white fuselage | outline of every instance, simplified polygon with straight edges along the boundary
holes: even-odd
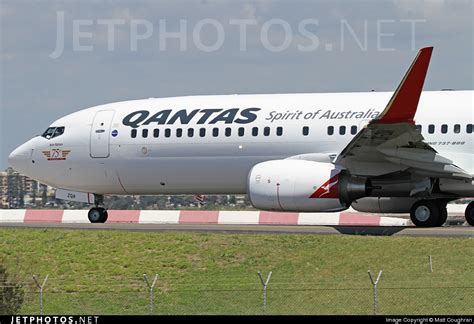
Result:
[[[39,136],[20,146],[13,154],[25,157],[18,170],[43,182],[59,188],[99,194],[226,194],[247,192],[247,179],[250,169],[260,162],[307,154],[316,160],[340,153],[360,129],[384,109],[393,93],[364,93],[293,94],[198,96],[137,100],[102,105],[77,112],[55,121],[51,127],[64,127],[64,134],[49,139]],[[417,124],[422,126],[422,133],[426,141],[442,155],[470,174],[474,174],[474,142],[473,137],[474,91],[428,91],[422,93],[415,119]]]

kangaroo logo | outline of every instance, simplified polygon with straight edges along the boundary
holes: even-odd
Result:
[[[337,184],[339,179],[339,174],[336,175],[332,177],[316,190],[309,198],[339,198],[339,193]]]

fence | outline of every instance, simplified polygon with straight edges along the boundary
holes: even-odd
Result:
[[[474,314],[474,285],[445,286],[441,285],[420,286],[415,283],[384,284],[384,275],[378,276],[378,271],[373,274],[371,279],[365,274],[366,281],[342,280],[315,282],[275,275],[274,270],[272,277],[269,272],[242,278],[238,277],[220,278],[205,284],[198,280],[188,282],[175,278],[164,278],[151,275],[134,278],[112,280],[105,278],[89,281],[85,280],[83,285],[71,284],[67,278],[49,278],[43,286],[41,296],[39,288],[45,276],[37,278],[38,285],[34,281],[24,283],[25,296],[20,314],[99,314],[228,314],[247,315],[260,314],[369,315],[374,313],[384,315],[396,314],[419,315],[459,315]]]

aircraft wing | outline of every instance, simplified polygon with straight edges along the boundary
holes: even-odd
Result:
[[[353,174],[377,176],[394,172],[406,171],[423,176],[448,178],[467,179],[473,178],[467,172],[458,167],[450,160],[441,156],[430,145],[426,144],[420,130],[415,125],[414,118],[432,53],[433,47],[428,47],[420,50],[383,112],[359,132],[337,157],[334,163],[343,167]]]

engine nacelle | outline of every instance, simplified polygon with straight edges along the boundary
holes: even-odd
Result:
[[[352,202],[352,208],[360,212],[379,213],[409,213],[412,206],[420,198],[400,197],[367,197],[358,199]]]
[[[411,207],[416,200],[431,193],[433,185],[431,178],[415,178],[407,173],[394,174],[371,178],[351,175],[347,170],[337,169],[332,163],[289,159],[263,162],[254,166],[249,173],[248,184],[248,192],[252,205],[258,209],[282,211],[322,212],[340,211],[348,208],[355,200],[360,199],[352,205],[354,209],[366,212],[401,213],[409,212]]]
[[[301,160],[275,160],[257,164],[250,170],[248,181],[248,192],[251,203],[256,208],[265,210],[286,211],[323,212],[341,211],[347,208],[353,200],[366,195],[366,179],[354,177],[345,174],[340,170],[335,168],[333,164]]]

